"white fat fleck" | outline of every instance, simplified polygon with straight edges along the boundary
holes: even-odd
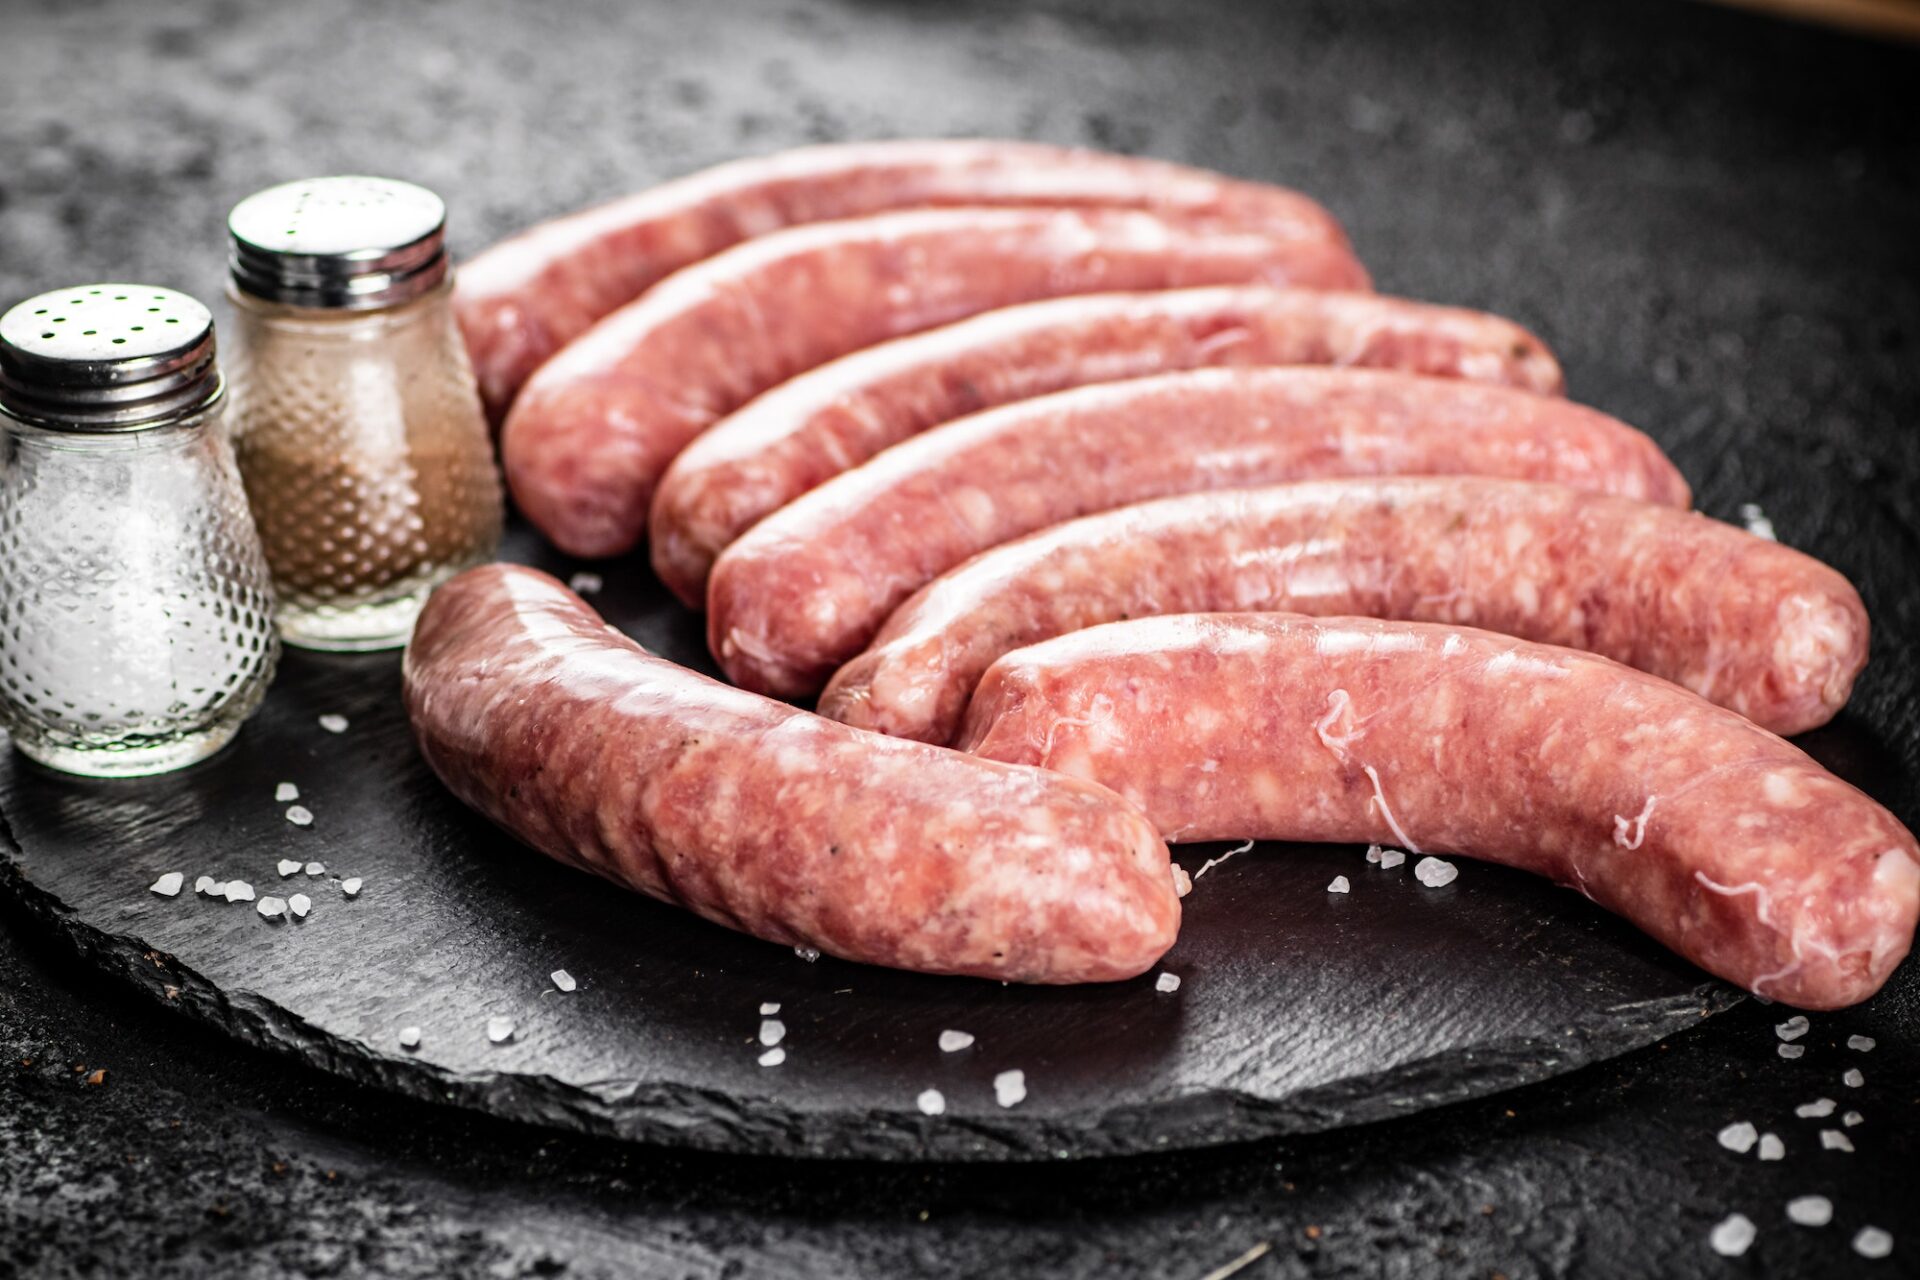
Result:
[[[931,1116],[937,1116],[943,1114],[946,1109],[946,1103],[943,1095],[938,1089],[927,1089],[918,1095],[916,1102],[918,1109],[924,1114]]]
[[[1614,842],[1619,846],[1628,850],[1638,850],[1642,845],[1645,835],[1647,823],[1658,801],[1658,795],[1650,795],[1638,817],[1632,821],[1619,814],[1614,815]],[[1630,829],[1633,835],[1627,835]]]
[[[150,887],[150,892],[162,896],[173,897],[179,894],[184,884],[184,874],[180,872],[169,872],[161,875]]]
[[[1386,800],[1378,771],[1371,765],[1366,765],[1363,770],[1369,778],[1374,788],[1374,796],[1369,804],[1376,804],[1385,822],[1400,844],[1408,851],[1417,854],[1422,852],[1419,846],[1412,841],[1396,820]]]
[[[967,1049],[975,1043],[975,1037],[967,1032],[955,1030],[943,1030],[938,1039],[939,1050],[944,1053],[952,1053]]]
[[[417,1026],[409,1026],[402,1029],[398,1034],[398,1044],[405,1049],[414,1049],[419,1047],[422,1037],[421,1029]]]
[[[1761,1135],[1758,1146],[1758,1159],[1762,1161],[1777,1161],[1783,1159],[1785,1155],[1785,1147],[1783,1141],[1775,1134],[1769,1132]]]
[[[1858,1068],[1851,1068],[1842,1074],[1842,1082],[1849,1088],[1861,1088],[1865,1082],[1863,1073]]]
[[[577,981],[566,969],[557,969],[548,976],[554,987],[562,992],[574,992],[577,988]]]
[[[1833,1215],[1833,1205],[1827,1197],[1819,1195],[1806,1195],[1790,1200],[1786,1206],[1786,1217],[1797,1225],[1815,1227],[1829,1225]]]
[[[513,1039],[516,1033],[515,1023],[511,1018],[504,1016],[492,1016],[486,1022],[486,1033],[489,1041],[496,1045],[505,1043]]]
[[[342,881],[341,888],[344,895],[350,897],[356,897],[360,892],[364,881],[358,877],[353,877]]]
[[[290,859],[281,859],[275,867],[280,877],[286,878],[291,876],[300,870],[302,865],[299,861]]]
[[[1711,1230],[1709,1237],[1710,1246],[1716,1254],[1726,1257],[1736,1257],[1745,1254],[1757,1235],[1757,1230],[1752,1221],[1742,1214],[1734,1213],[1725,1218]]]
[[[786,1029],[783,1022],[778,1019],[769,1018],[763,1020],[760,1025],[758,1035],[759,1041],[762,1045],[770,1047],[779,1044],[786,1034]]]
[[[262,897],[258,902],[256,909],[260,915],[268,919],[277,921],[284,916],[288,905],[285,900],[274,896]]]
[[[297,804],[289,807],[285,812],[286,820],[294,825],[303,827],[310,826],[314,820],[314,816],[309,809]]]
[[[1027,1095],[1024,1072],[1017,1069],[1000,1072],[992,1079],[997,1103],[1003,1108],[1011,1108],[1025,1099]]]
[[[349,728],[349,721],[345,716],[330,713],[319,717],[318,724],[325,731],[332,734],[342,734]]]
[[[1757,1129],[1751,1122],[1742,1121],[1726,1126],[1717,1133],[1718,1144],[1726,1149],[1743,1154],[1751,1150],[1758,1140],[1759,1136]]]
[[[1776,1034],[1783,1041],[1795,1040],[1807,1034],[1810,1028],[1810,1021],[1803,1015],[1797,1015],[1774,1027]]]
[[[1223,863],[1240,854],[1248,851],[1253,848],[1255,841],[1250,838],[1241,845],[1226,852],[1217,858],[1207,860],[1198,871],[1194,873],[1192,879],[1196,881],[1203,876],[1212,868]]]
[[[783,1047],[773,1047],[766,1050],[759,1055],[757,1061],[761,1067],[773,1067],[781,1065],[786,1060],[787,1052]]]
[[[1327,710],[1314,726],[1316,734],[1323,745],[1344,763],[1349,757],[1349,747],[1364,735],[1364,730],[1352,726],[1351,697],[1344,688],[1336,688],[1327,695]],[[1338,734],[1332,732],[1333,726],[1343,721],[1346,725],[1346,731]]]
[[[570,578],[567,586],[577,594],[590,595],[598,592],[605,586],[601,575],[590,572],[582,571],[574,573]]]
[[[311,900],[306,894],[293,894],[288,899],[288,907],[296,918],[304,919],[311,910]]]
[[[779,1013],[782,1007],[779,1002],[763,1002],[759,1008],[759,1012],[762,1017],[770,1017]]]
[[[1774,526],[1758,503],[1742,503],[1739,509],[1741,520],[1748,532],[1762,538],[1772,541],[1778,541]]]
[[[1848,1048],[1859,1052],[1871,1052],[1875,1047],[1877,1042],[1874,1038],[1856,1034],[1850,1035],[1846,1043]]]
[[[1850,1139],[1841,1130],[1823,1129],[1820,1133],[1820,1141],[1823,1149],[1836,1150],[1852,1153],[1855,1149]]]
[[[1831,1115],[1837,1104],[1830,1098],[1820,1097],[1811,1103],[1799,1105],[1795,1110],[1796,1116],[1800,1118],[1821,1118]]]
[[[224,895],[229,902],[253,901],[256,894],[251,885],[243,881],[231,881],[226,884]]]
[[[1156,991],[1162,993],[1172,993],[1179,990],[1181,983],[1181,978],[1177,975],[1167,972],[1163,972],[1158,975],[1155,985]]]
[[[1414,872],[1416,878],[1429,889],[1443,887],[1454,881],[1458,875],[1458,868],[1450,863],[1434,857],[1423,857],[1421,861],[1415,865]]]
[[[1342,875],[1334,878],[1327,887],[1327,893],[1332,894],[1346,894],[1350,892],[1350,882],[1347,876]]]
[[[274,796],[275,802],[285,804],[299,800],[300,796],[298,787],[290,782],[282,782],[277,785]]]
[[[1852,1239],[1852,1248],[1860,1256],[1871,1259],[1880,1259],[1889,1256],[1893,1248],[1893,1237],[1883,1229],[1870,1225],[1862,1228]]]

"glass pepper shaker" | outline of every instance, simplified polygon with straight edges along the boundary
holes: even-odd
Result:
[[[501,534],[503,497],[475,381],[448,304],[453,281],[444,244],[444,207],[438,196],[413,184],[371,177],[330,177],[288,183],[250,196],[231,211],[230,297],[236,312],[228,362],[234,401],[230,416],[234,446],[278,595],[277,626],[287,643],[321,650],[371,650],[403,645],[430,589],[461,570],[494,557]]]
[[[21,303],[0,316],[0,713],[18,750],[49,767],[93,776],[133,776],[180,768],[219,750],[260,703],[278,658],[269,575],[227,439],[217,424],[223,390],[210,311],[191,297],[150,285],[102,284],[51,292]]]

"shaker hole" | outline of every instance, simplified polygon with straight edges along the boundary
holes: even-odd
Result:
[[[83,336],[93,336],[97,334],[97,330],[91,329],[83,331]]]
[[[126,343],[126,338],[115,338],[110,341],[116,345]]]

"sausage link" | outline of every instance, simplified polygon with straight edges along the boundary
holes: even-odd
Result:
[[[1169,163],[1040,144],[984,140],[888,141],[809,147],[725,164],[530,228],[475,256],[460,272],[454,303],[491,419],[501,422],[516,392],[540,364],[585,330],[668,275],[745,240],[791,226],[916,207],[985,206],[1133,207],[1240,229],[1256,229],[1346,246],[1345,235],[1327,210],[1297,192]]]
[[[456,796],[549,856],[764,939],[892,967],[1038,983],[1090,982],[1134,977],[1168,950],[1178,927],[1177,873],[1152,826],[1108,790],[1080,781],[869,734],[728,687],[649,654],[601,621],[578,597],[541,572],[492,564],[465,572],[434,592],[421,616],[404,661],[405,699],[422,754]]]
[[[626,552],[644,535],[654,484],[675,455],[711,424],[777,383],[853,350],[1005,305],[1065,294],[1242,282],[1309,287],[1366,288],[1366,275],[1346,247],[1327,240],[1201,228],[1140,212],[1028,209],[958,209],[903,213],[799,227],[749,241],[674,276],[594,326],[551,360],[527,383],[503,427],[502,450],[507,479],[522,511],[563,550],[587,557]]]
[[[1559,366],[1542,342],[1519,326],[1492,315],[1370,295],[1246,286],[1074,297],[1010,307],[849,355],[773,389],[702,434],[668,467],[652,500],[649,541],[653,567],[685,604],[700,608],[713,558],[752,524],[840,472],[925,429],[979,410],[1075,386],[1207,366],[1318,364],[1379,367],[1513,385],[1554,395],[1564,387]]]
[[[1592,655],[1449,626],[1280,615],[1175,615],[1099,626],[1006,655],[988,671],[972,701],[961,742],[990,759],[1043,765],[1110,785],[1139,805],[1171,839],[1245,838],[1382,843],[1502,862],[1577,889],[1703,968],[1757,993],[1810,1009],[1840,1008],[1871,996],[1910,948],[1920,904],[1920,848],[1892,814],[1778,737],[1669,683]]]
[[[932,742],[950,742],[978,679],[999,655],[1064,633],[1111,621],[1168,613],[1287,612],[1452,623],[1595,652],[1679,684],[1780,734],[1800,732],[1826,723],[1845,703],[1868,651],[1868,616],[1845,577],[1813,558],[1699,514],[1546,484],[1465,477],[1336,480],[1166,499],[1081,518],[984,552],[927,585],[893,614],[868,650],[838,672],[820,699],[820,713],[862,728]]]
[[[793,697],[817,692],[831,673],[862,650],[892,611],[919,587],[981,550],[1073,517],[1170,494],[1344,475],[1477,474],[1544,480],[1683,507],[1690,500],[1685,482],[1651,440],[1607,415],[1567,402],[1507,388],[1382,371],[1284,368],[1199,370],[1074,389],[996,409],[924,433],[813,490],[749,530],[719,557],[709,583],[708,644],[731,680],[745,687]]]

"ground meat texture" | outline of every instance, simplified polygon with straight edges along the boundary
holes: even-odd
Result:
[[[581,599],[542,573],[492,564],[468,571],[436,590],[420,618],[404,662],[405,701],[422,754],[455,795],[536,848],[560,860],[764,939],[892,967],[1026,982],[1069,983],[1123,979],[1146,971],[1173,943],[1180,916],[1173,870],[1165,846],[1142,816],[1099,785],[870,734],[723,685],[649,654],[602,622]]]
[[[1348,248],[1320,237],[1218,230],[1131,211],[957,209],[903,213],[805,226],[760,237],[677,274],[601,321],[540,368],[519,395],[502,431],[502,457],[509,485],[522,512],[564,551],[583,556],[611,556],[631,549],[644,536],[654,486],[673,457],[704,429],[772,386],[851,351],[1006,305],[1068,294],[1233,283],[1364,290],[1367,276]]]
[[[1008,654],[988,670],[972,700],[960,743],[991,759],[1040,765],[1110,785],[1139,805],[1172,840],[1243,838],[1392,844],[1412,852],[1461,854],[1532,871],[1579,890],[1703,968],[1757,993],[1808,1009],[1839,1008],[1868,998],[1909,950],[1920,905],[1920,849],[1893,815],[1780,738],[1670,683],[1590,654],[1444,625],[1262,614],[1188,614],[1106,624]]]
[[[1327,210],[1297,192],[1164,162],[1033,143],[984,140],[934,140],[845,144],[802,148],[725,164],[530,228],[478,255],[461,268],[454,305],[492,421],[501,422],[516,392],[539,365],[596,322],[668,275],[747,239],[791,226],[916,207],[959,206],[1137,207],[1203,224],[1319,239],[1344,248],[1346,236]]]
[[[822,485],[756,525],[719,557],[709,584],[708,644],[730,678],[742,686],[793,697],[817,693],[832,673],[864,648],[891,612],[920,587],[979,551],[1074,517],[1171,494],[1346,475],[1477,474],[1549,481],[1681,507],[1690,502],[1686,483],[1652,440],[1591,408],[1515,389],[1368,369],[1201,369],[1070,390],[995,409],[923,433]]]
[[[758,520],[833,476],[926,428],[994,406],[1076,386],[1196,367],[1306,364],[1377,367],[1510,385],[1554,395],[1564,387],[1558,363],[1538,339],[1510,321],[1482,313],[1377,296],[1248,286],[1073,297],[1009,307],[843,357],[762,395],[697,438],[667,469],[653,499],[648,547],[657,573],[689,607],[704,607],[707,574],[718,553]]]
[[[1696,513],[1534,482],[1462,477],[1333,480],[1163,499],[1075,520],[982,553],[927,585],[892,615],[869,649],[838,672],[819,701],[821,714],[879,732],[939,743],[950,741],[979,676],[1004,652],[1092,625],[1156,614],[1222,611],[1277,611],[1455,623],[1594,652],[1671,680],[1780,734],[1824,725],[1845,703],[1868,653],[1868,618],[1857,593],[1839,573],[1804,554]]]

